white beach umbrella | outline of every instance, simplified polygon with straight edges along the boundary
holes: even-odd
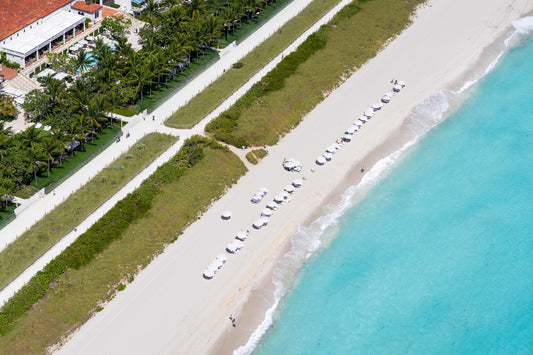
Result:
[[[400,81],[397,81],[397,85],[401,86],[402,88],[405,87],[406,83],[406,82],[402,80],[398,80]]]
[[[239,231],[241,232],[238,232],[235,238],[239,240],[243,241],[247,238],[247,234],[243,231]]]
[[[276,210],[278,208],[276,202],[274,201],[269,202],[266,206],[268,208],[272,210]]]
[[[231,218],[232,214],[232,212],[228,210],[226,210],[222,212],[221,217],[222,219],[227,220]]]
[[[292,185],[295,187],[301,187],[303,183],[302,179],[295,179],[294,181],[293,179]]]
[[[346,134],[342,137],[345,142],[350,142],[352,138],[352,135],[348,134]]]
[[[371,106],[371,108],[375,111],[380,110],[384,105],[383,103],[379,102],[380,103],[376,103]]]
[[[283,196],[284,200],[290,199],[290,194],[286,191],[282,191],[280,194]]]
[[[261,213],[261,216],[265,217],[269,217],[272,216],[273,212],[272,210],[268,208],[264,208]]]
[[[320,165],[324,165],[326,161],[324,157],[323,156],[319,156],[316,160],[316,164]]]
[[[396,92],[400,92],[402,88],[403,87],[397,84],[393,86],[393,91]]]
[[[366,110],[364,114],[364,116],[367,116],[365,117],[370,118],[374,116],[374,110],[371,108],[370,108]]]
[[[222,267],[224,263],[218,259],[216,259],[211,262],[212,263],[208,266],[208,270],[209,269],[215,270],[215,274],[218,269],[222,268]]]
[[[216,258],[216,259],[221,261],[223,264],[226,263],[227,259],[227,256],[223,254],[219,254]]]
[[[366,123],[368,120],[369,119],[365,116],[360,116],[358,119],[358,121],[362,124]]]
[[[358,129],[357,128],[356,126],[352,125],[352,126],[347,129],[346,128],[345,134],[349,134],[352,135],[356,133]]]
[[[268,225],[269,221],[269,218],[264,216],[260,218],[262,225],[264,226]]]
[[[385,97],[384,95],[381,99],[381,102],[385,103],[389,103],[391,99],[391,97],[385,95]]]
[[[233,253],[232,254],[236,252],[237,250],[236,246],[235,246],[232,241],[231,243],[227,244],[226,249],[229,253]]]
[[[330,146],[326,149],[326,152],[331,153],[335,153],[337,150],[336,146],[332,145]]]
[[[291,183],[290,185],[286,185],[284,188],[284,192],[285,191],[289,193],[294,192],[294,187]]]
[[[252,197],[251,202],[255,203],[259,203],[262,199],[263,195],[261,195],[257,193]]]
[[[324,152],[322,155],[324,159],[325,158],[326,161],[330,161],[332,158],[333,156],[334,155],[328,152]]]
[[[253,226],[255,229],[259,229],[263,226],[263,222],[262,218],[260,218],[258,219],[253,222]]]
[[[213,278],[215,273],[214,272],[214,271],[210,269],[206,269],[203,274],[203,277],[206,279],[211,279]]]
[[[268,192],[268,188],[263,186],[264,187],[260,187],[258,190],[258,193],[261,193],[263,196],[267,194]]]
[[[233,241],[233,242],[237,249],[238,250],[242,249],[244,246],[244,244],[240,241],[237,240]]]
[[[284,201],[284,197],[281,193],[277,195],[274,199],[275,202],[278,203],[282,203]]]

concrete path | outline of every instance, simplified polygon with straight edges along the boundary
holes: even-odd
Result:
[[[333,16],[352,0],[343,0],[299,37],[281,54],[268,63],[246,83],[192,129],[180,130],[164,126],[163,122],[178,108],[184,105],[193,97],[215,80],[234,63],[238,61],[292,18],[299,14],[312,0],[294,0],[293,2],[238,46],[233,49],[163,104],[146,117],[137,117],[124,127],[124,133],[129,132],[130,137],[112,145],[48,195],[39,200],[22,212],[16,219],[3,229],[0,238],[0,251],[40,219],[122,154],[146,134],[152,132],[166,133],[179,136],[180,140],[173,145],[163,154],[83,221],[75,230],[70,232],[8,285],[0,291],[0,307],[50,261],[58,255],[120,200],[136,188],[161,165],[172,158],[179,150],[186,139],[197,134],[203,134],[206,124],[237,101],[247,90],[280,62],[284,56],[295,50],[305,39],[322,25],[330,21]]]

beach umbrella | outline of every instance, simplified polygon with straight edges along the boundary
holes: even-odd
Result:
[[[278,194],[274,199],[275,202],[278,203],[282,203],[284,200],[284,196],[282,194]]]
[[[237,240],[233,241],[233,242],[237,249],[238,250],[242,249],[244,246],[244,244],[240,241]]]
[[[283,196],[284,200],[290,199],[290,194],[287,192],[286,191],[282,191],[281,194]]]
[[[402,88],[405,87],[406,84],[405,81],[401,80],[399,81],[397,81],[397,85],[401,86]]]
[[[228,210],[226,210],[222,212],[221,217],[222,219],[227,220],[231,218],[232,214],[232,212]]]
[[[232,243],[228,243],[230,244],[227,244],[226,249],[229,253],[233,253],[232,254],[236,252],[237,250],[236,246]]]
[[[206,269],[203,274],[203,277],[206,279],[211,279],[213,278],[215,273],[214,272],[214,271],[210,269]]]
[[[294,192],[294,187],[291,183],[290,185],[286,185],[284,188],[284,192],[285,191],[289,193]]]
[[[347,129],[346,129],[345,133],[348,134],[352,135],[356,133],[358,129],[357,128],[355,125],[352,125],[352,126]]]
[[[329,146],[326,150],[326,152],[331,153],[335,153],[337,149],[334,145]]]
[[[258,193],[261,193],[263,196],[267,194],[268,192],[268,188],[266,187],[261,187],[258,189]]]
[[[211,262],[207,269],[210,269],[215,270],[215,274],[217,270],[218,272],[218,269],[222,268],[222,267],[224,263],[221,261],[217,259],[216,259]]]
[[[292,183],[293,186],[298,187],[302,186],[303,182],[301,179],[295,179]]]
[[[266,206],[268,208],[272,210],[276,210],[277,209],[277,205],[275,201],[273,201],[269,202]]]
[[[362,124],[366,123],[368,120],[369,119],[365,116],[360,116],[358,119],[358,121]]]
[[[324,152],[322,155],[324,159],[325,158],[326,161],[330,161],[332,158],[333,156],[334,155],[328,152]]]
[[[262,225],[265,226],[269,223],[269,218],[264,216],[260,218]]]
[[[260,218],[258,219],[253,222],[253,226],[255,229],[259,229],[263,226],[263,222],[262,218]]]
[[[389,103],[391,98],[391,97],[385,95],[385,97],[384,95],[381,99],[381,102],[385,103]]]
[[[393,91],[396,92],[400,92],[402,88],[403,87],[397,84],[393,86]]]
[[[367,109],[364,113],[364,116],[367,116],[365,117],[370,118],[374,116],[374,110],[371,108]]]
[[[319,165],[324,165],[326,161],[324,157],[323,156],[319,156],[316,160],[316,164]]]
[[[262,199],[263,195],[261,195],[257,193],[255,194],[254,195],[251,200],[254,203],[259,203]]]
[[[239,231],[241,232],[238,232],[235,238],[239,240],[243,241],[247,238],[247,234],[243,231]]]
[[[371,108],[375,111],[377,111],[381,109],[384,105],[383,103],[379,102],[380,103],[376,103],[371,106]]]
[[[261,213],[262,216],[264,217],[268,217],[272,216],[273,212],[272,210],[268,208],[264,208]]]
[[[226,263],[227,259],[227,256],[223,254],[219,254],[216,258],[218,260],[222,262],[222,264]]]
[[[346,134],[343,136],[343,140],[347,142],[350,142],[352,138],[352,135]]]

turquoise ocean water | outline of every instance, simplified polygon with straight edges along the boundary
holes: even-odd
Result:
[[[378,182],[356,206],[339,212],[329,229],[333,235],[307,260],[273,314],[273,322],[255,349],[254,354],[533,354],[533,39],[506,53],[494,69],[469,90],[468,97],[457,111],[411,146],[392,172]]]

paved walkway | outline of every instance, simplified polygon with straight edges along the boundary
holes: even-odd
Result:
[[[89,216],[74,230],[64,236],[61,240],[30,266],[12,282],[0,291],[0,306],[2,305],[52,259],[60,253],[121,199],[134,190],[161,165],[172,158],[182,146],[184,140],[196,134],[203,134],[205,126],[212,119],[228,108],[252,86],[281,61],[283,56],[295,50],[306,38],[329,20],[351,0],[343,0],[296,40],[281,54],[275,58],[198,124],[191,129],[179,130],[164,126],[163,122],[180,107],[186,104],[189,100],[214,81],[228,69],[292,18],[301,12],[312,0],[295,0],[242,43],[231,50],[209,68],[160,106],[148,117],[137,116],[124,127],[124,133],[129,132],[130,137],[112,145],[57,188],[51,193],[42,198],[26,209],[13,221],[3,229],[0,238],[0,251],[74,192],[126,151],[147,133],[156,132],[178,135],[181,139],[176,143]]]

